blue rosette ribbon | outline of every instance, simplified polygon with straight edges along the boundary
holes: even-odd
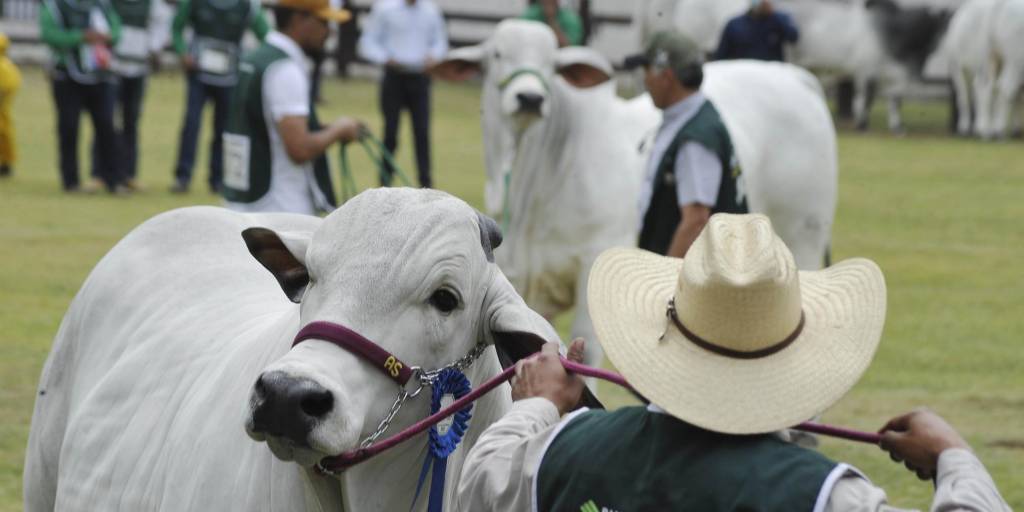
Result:
[[[432,426],[429,430],[428,452],[418,480],[415,496],[410,510],[414,509],[419,496],[427,477],[432,473],[428,501],[428,512],[442,512],[443,506],[447,457],[455,451],[467,431],[472,409],[472,402],[451,417],[453,421],[446,430],[439,429],[440,424]],[[442,397],[452,395],[456,400],[468,394],[472,389],[470,382],[463,373],[453,368],[446,368],[438,376],[432,387],[431,415],[437,413],[441,408]]]

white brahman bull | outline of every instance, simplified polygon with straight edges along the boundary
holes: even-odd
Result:
[[[289,349],[300,326],[323,320],[347,325],[408,363],[434,369],[464,356],[480,342],[512,349],[558,338],[548,323],[527,308],[489,256],[501,238],[494,223],[461,201],[441,192],[382,188],[363,193],[324,219],[288,214],[241,214],[210,207],[187,208],[159,215],[136,228],[101,260],[73,301],[61,325],[40,380],[23,478],[26,511],[232,511],[409,510],[426,448],[423,434],[336,477],[319,476],[311,468],[321,457],[354,448],[376,428],[397,397],[398,386],[365,361],[320,339]],[[446,504],[451,504],[464,454],[487,425],[502,415],[510,404],[509,388],[505,385],[476,402],[464,443],[447,462]],[[429,414],[429,391],[405,403],[392,424],[389,435]],[[474,386],[501,371],[495,349],[490,346],[465,372]],[[251,419],[273,385],[288,399],[275,421]]]
[[[792,16],[800,32],[799,40],[792,46],[789,57],[792,62],[825,75],[852,79],[854,83],[854,118],[858,128],[866,130],[870,111],[869,85],[874,81],[879,81],[889,102],[889,129],[895,132],[902,131],[901,103],[909,84],[921,76],[927,60],[939,46],[949,15],[945,10],[921,7],[903,7],[892,0],[853,0],[844,2],[815,0],[777,0],[772,2],[775,8]],[[729,20],[745,12],[750,6],[749,0],[638,0],[634,15],[634,28],[637,41],[645,41],[653,31],[674,28],[689,36],[710,54],[717,50],[722,32]]]
[[[596,366],[601,360],[585,302],[588,272],[595,257],[607,247],[635,244],[639,217],[636,204],[648,150],[661,118],[647,95],[628,101],[616,97],[610,63],[594,51],[580,47],[558,49],[552,31],[541,23],[509,19],[499,24],[491,38],[481,45],[454,50],[434,71],[442,78],[463,79],[483,70],[482,123],[487,172],[486,200],[489,211],[501,214],[508,226],[503,247],[496,252],[499,265],[532,308],[549,317],[576,306],[572,334],[588,339],[586,362]],[[827,250],[836,203],[837,161],[834,127],[817,80],[804,70],[786,64],[734,61],[706,64],[704,91],[716,104],[730,132],[746,177],[749,207],[769,215],[777,231],[793,251],[802,269],[821,268]]]
[[[972,0],[961,7],[953,16],[944,44],[949,57],[951,74],[956,92],[958,109],[962,114],[958,120],[958,133],[962,135],[974,134],[987,139],[1006,136],[1014,108],[1014,102],[1024,78],[1024,0]]]

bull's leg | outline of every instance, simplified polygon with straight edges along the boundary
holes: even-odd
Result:
[[[860,76],[854,78],[854,93],[853,106],[856,129],[860,131],[866,131],[869,125],[869,81],[868,77]]]
[[[963,69],[958,66],[954,66],[951,73],[956,103],[957,113],[957,121],[956,130],[958,135],[962,136],[966,136],[970,135],[972,115],[971,108],[970,92],[968,88],[967,80]]]
[[[585,339],[584,364],[593,367],[601,367],[604,359],[603,350],[598,342],[589,312],[587,297],[587,284],[593,260],[585,262],[579,272],[576,284],[576,307],[571,332],[572,339],[581,338]],[[597,395],[597,381],[593,378],[586,378],[588,387]]]
[[[975,108],[974,133],[981,138],[988,139],[992,136],[991,127],[992,98],[994,85],[993,72],[990,65],[986,65],[982,69],[976,70],[973,79],[973,89],[975,97]]]
[[[997,82],[994,110],[994,117],[991,132],[994,137],[1005,138],[1008,134],[1007,128],[1013,110],[1014,104],[1024,71],[1021,66],[1015,63],[1008,62],[1004,64]]]
[[[899,93],[894,93],[889,95],[888,104],[888,124],[891,133],[897,134],[901,134],[905,131],[902,122],[901,110],[902,106],[902,95]]]

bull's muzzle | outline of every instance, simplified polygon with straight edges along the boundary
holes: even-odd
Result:
[[[517,93],[516,97],[518,105],[518,113],[525,114],[533,114],[540,115],[545,98],[543,95],[535,93]]]
[[[324,419],[334,407],[334,398],[332,393],[316,382],[308,378],[290,376],[282,371],[272,371],[261,375],[254,386],[252,400],[252,428],[254,432],[291,440],[295,445],[309,448],[308,436],[318,422]]]

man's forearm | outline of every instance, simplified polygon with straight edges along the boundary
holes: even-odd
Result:
[[[694,220],[689,220],[685,218],[677,227],[668,251],[667,256],[680,258],[684,257],[686,253],[705,225],[706,221]]]

